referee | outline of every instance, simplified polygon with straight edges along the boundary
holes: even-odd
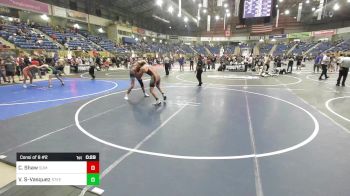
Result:
[[[340,59],[340,64],[339,75],[338,77],[336,86],[340,86],[340,82],[342,78],[342,86],[345,87],[345,84],[349,70],[350,64],[350,54],[347,55],[347,57],[343,57],[343,55],[342,53]]]

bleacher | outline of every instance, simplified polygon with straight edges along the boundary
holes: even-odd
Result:
[[[205,46],[199,45],[197,45],[193,47],[195,51],[199,54],[207,55],[207,53],[204,47]]]
[[[235,51],[235,46],[233,45],[228,45],[224,47],[224,53],[229,54],[233,54]]]
[[[87,38],[88,40],[93,42],[95,43],[105,50],[109,51],[110,52],[124,53],[127,52],[127,49],[123,47],[120,47],[115,43],[102,35],[103,36],[98,36],[92,35],[87,31],[80,31],[79,33],[83,36]]]
[[[211,53],[215,55],[220,54],[220,46],[207,46],[207,47]]]
[[[350,39],[348,40],[346,40],[341,42],[337,44],[333,47],[326,51],[329,52],[345,52],[350,51]]]
[[[268,55],[270,52],[273,46],[273,44],[264,44],[260,46],[260,55]]]
[[[282,56],[286,54],[293,46],[293,44],[292,43],[288,44],[283,43],[279,43],[279,45],[278,43],[276,49],[273,53],[273,56]]]
[[[40,35],[39,33],[35,32],[33,28],[31,28],[25,24],[21,23],[17,23],[19,24],[3,24],[0,32],[0,36],[12,43],[17,47],[19,47],[23,49],[39,49],[52,50],[56,50],[60,48],[53,42],[44,37],[44,35]]]
[[[39,29],[50,36],[51,37],[55,36],[57,40],[60,44],[65,45],[65,43],[69,50],[77,50],[79,49],[87,51],[97,50],[98,51],[102,51],[102,48],[94,45],[92,42],[83,36],[78,34],[78,33],[68,31],[64,32],[59,32],[52,29],[51,27],[47,26],[39,26]]]
[[[311,48],[315,46],[318,43],[312,42],[307,43],[305,42],[302,42],[298,43],[296,47],[293,49],[292,54],[297,55],[301,55],[307,51]]]
[[[328,42],[322,42],[317,46],[310,51],[309,54],[312,55],[316,55],[325,51],[333,47],[333,44],[331,42],[327,41]]]

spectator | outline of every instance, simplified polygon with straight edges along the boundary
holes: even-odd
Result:
[[[340,82],[342,78],[342,86],[345,87],[345,84],[349,70],[350,64],[350,54],[347,55],[347,57],[343,57],[343,56],[341,53],[340,64],[339,75],[338,77],[336,86],[340,86]]]
[[[15,63],[13,58],[11,57],[7,57],[4,63],[5,68],[6,72],[7,80],[8,78],[8,82],[9,84],[12,78],[12,83],[15,83],[14,78],[15,73],[16,69]]]

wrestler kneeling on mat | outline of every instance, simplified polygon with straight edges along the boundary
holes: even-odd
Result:
[[[135,72],[136,74],[136,70],[138,63],[137,61],[136,63],[134,63],[130,69],[130,75],[131,83],[129,88],[124,98],[126,100],[128,100],[129,94],[130,94],[132,89],[134,88],[135,84],[135,79],[137,79],[141,87],[144,94],[144,97],[149,97],[149,96],[145,91],[143,81],[141,77],[136,77]]]
[[[156,100],[155,106],[156,105],[160,105],[161,103],[158,98],[155,92],[154,93],[154,88],[157,87],[157,88],[161,93],[163,97],[164,102],[167,98],[164,93],[161,89],[160,87],[160,83],[161,79],[155,68],[150,66],[144,66],[146,65],[146,61],[143,60],[136,63],[136,71],[135,73],[136,77],[141,78],[144,73],[148,74],[151,78],[150,85],[150,92]]]

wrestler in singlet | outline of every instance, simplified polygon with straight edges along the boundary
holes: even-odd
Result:
[[[149,96],[145,91],[143,81],[141,77],[140,78],[136,77],[136,73],[137,65],[138,62],[136,62],[130,69],[130,81],[131,83],[129,88],[124,98],[126,100],[128,100],[132,89],[134,88],[135,84],[135,79],[137,79],[141,87],[144,94],[144,97],[149,97]]]
[[[40,68],[39,66],[39,62],[37,61],[33,61],[32,64],[24,68],[23,71],[24,78],[23,83],[23,87],[26,88],[27,88],[26,81],[28,78],[29,76],[30,84],[32,87],[33,85],[32,83],[33,79],[33,75],[31,74],[31,70]]]
[[[152,67],[150,66],[146,66],[145,67],[146,63],[145,61],[140,61],[136,66],[136,75],[139,75],[141,78],[144,73],[148,74],[151,78],[150,85],[150,93],[152,94],[156,101],[155,105],[160,105],[161,103],[158,98],[155,92],[154,91],[154,87],[157,87],[158,91],[159,90],[163,97],[164,102],[167,98],[164,93],[160,87],[161,78],[160,77],[156,70]],[[140,71],[137,71],[138,70]]]

